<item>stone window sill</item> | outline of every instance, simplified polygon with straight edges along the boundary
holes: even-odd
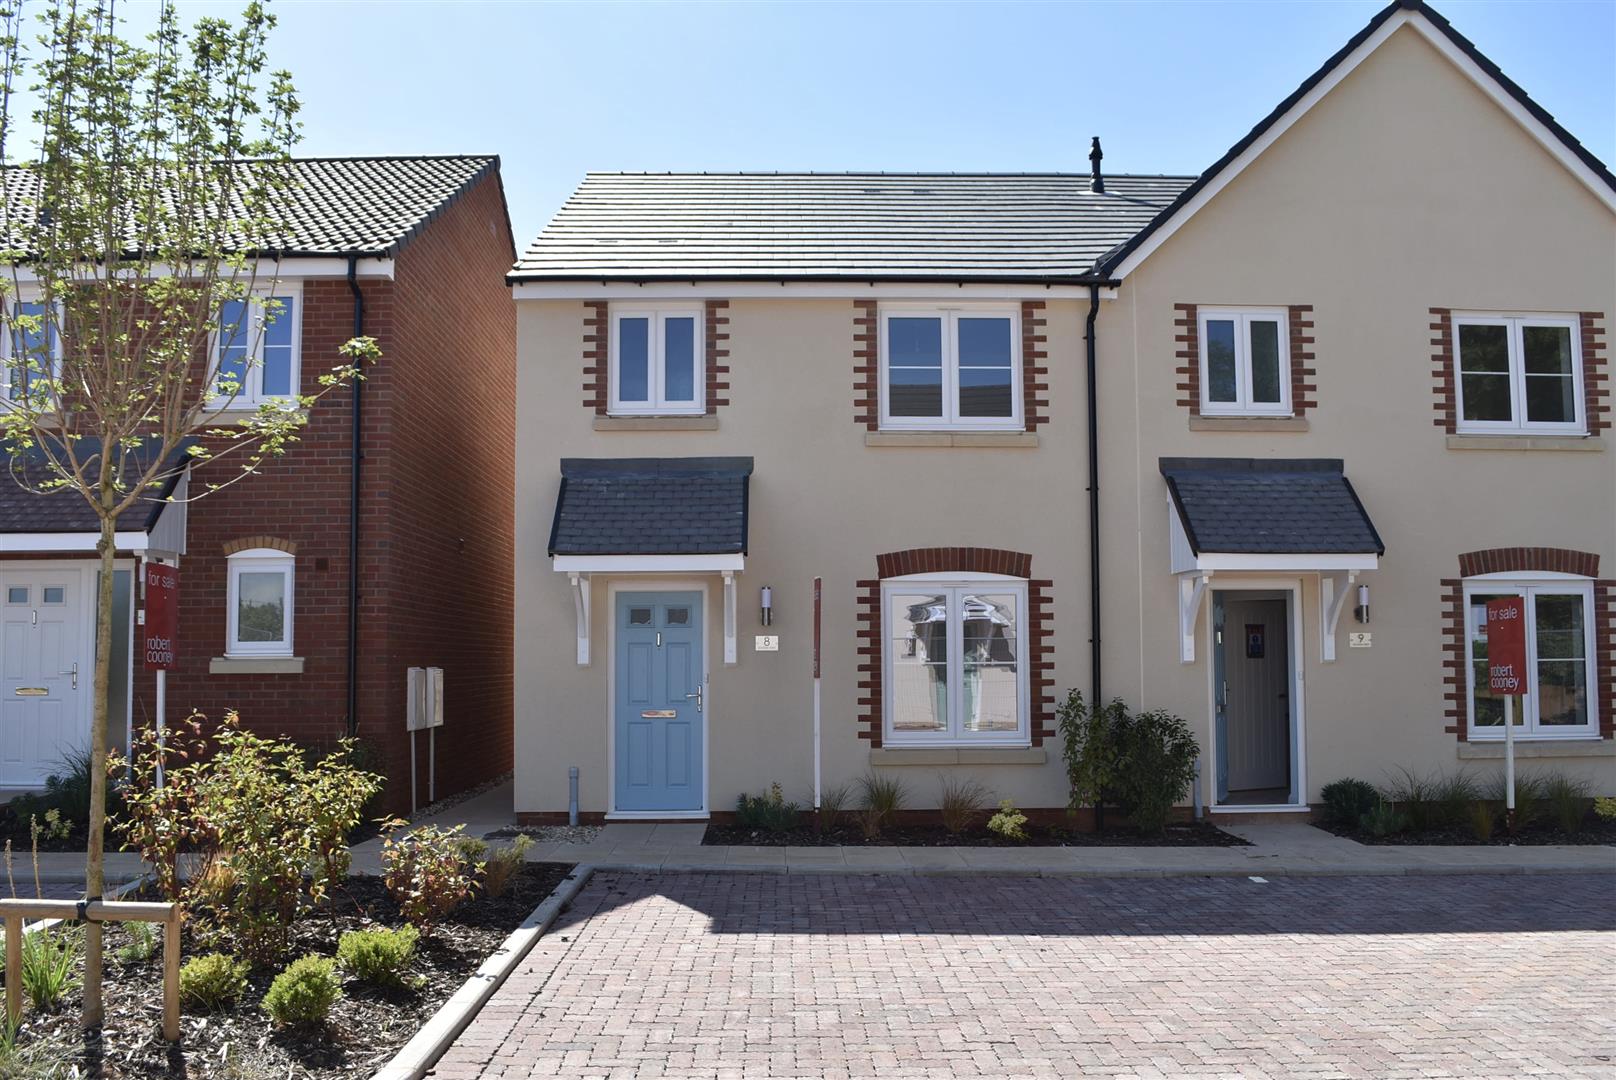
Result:
[[[1191,416],[1189,420],[1189,431],[1249,432],[1307,432],[1310,426],[1307,417],[1249,417],[1227,416]]]
[[[1604,739],[1585,739],[1533,740],[1517,739],[1515,743],[1516,758],[1616,757],[1616,740]],[[1504,742],[1472,741],[1458,743],[1457,756],[1459,760],[1502,760],[1505,752]]]
[[[929,766],[944,765],[1041,765],[1047,761],[1047,752],[1041,748],[1011,748],[991,747],[971,748],[935,747],[882,747],[869,750],[870,765],[896,766],[913,765]]]
[[[709,431],[718,429],[719,423],[717,416],[699,415],[695,416],[595,416],[592,428],[596,431]]]
[[[304,659],[300,657],[215,657],[210,660],[210,674],[301,674],[304,669]]]
[[[1039,435],[1032,432],[929,432],[886,431],[888,432],[866,432],[864,444],[868,447],[966,447],[989,448],[1036,448],[1039,444]]]
[[[1605,448],[1604,438],[1593,436],[1503,435],[1448,435],[1445,443],[1449,450],[1514,451],[1548,451],[1603,452]]]

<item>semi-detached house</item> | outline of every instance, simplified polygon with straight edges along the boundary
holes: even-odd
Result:
[[[918,807],[934,806],[939,774],[968,774],[1025,808],[1066,804],[1054,709],[1068,688],[1185,716],[1202,744],[1199,792],[1213,814],[1302,811],[1337,777],[1498,766],[1505,715],[1517,719],[1520,755],[1615,791],[1616,458],[1611,454],[1608,330],[1616,296],[1616,177],[1438,14],[1420,2],[1389,6],[1200,177],[1109,175],[1096,148],[1092,175],[591,174],[510,272],[517,307],[516,810],[534,821],[566,812],[570,766],[578,767],[585,816],[705,818],[775,781],[806,802],[817,766],[827,788],[874,770],[901,772]],[[1529,608],[1529,694],[1516,706],[1481,684],[1485,599],[1517,594]],[[822,581],[818,650],[822,727],[814,743],[815,579]]]

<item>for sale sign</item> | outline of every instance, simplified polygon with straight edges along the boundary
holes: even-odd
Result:
[[[1490,689],[1494,694],[1520,695],[1525,693],[1526,682],[1525,604],[1523,597],[1507,596],[1487,601],[1486,608],[1487,659]]]
[[[145,616],[141,637],[145,668],[149,670],[168,670],[175,664],[175,641],[177,625],[178,572],[175,566],[146,562],[144,572]]]

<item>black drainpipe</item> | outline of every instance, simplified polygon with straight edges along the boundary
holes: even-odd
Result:
[[[351,425],[351,483],[349,517],[349,602],[347,636],[347,733],[350,738],[358,735],[358,692],[357,677],[358,657],[359,543],[362,416],[362,380],[356,379],[352,382]],[[356,273],[357,255],[349,255],[346,279],[353,296],[353,322],[352,337],[364,336],[364,304]]]
[[[1090,563],[1091,662],[1092,708],[1101,707],[1101,597],[1099,500],[1097,372],[1096,322],[1100,301],[1100,284],[1090,283],[1090,306],[1086,321],[1088,476]]]

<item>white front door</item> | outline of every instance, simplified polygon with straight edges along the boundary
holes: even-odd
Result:
[[[33,788],[42,786],[47,775],[60,771],[66,754],[89,746],[88,699],[92,670],[86,613],[90,600],[82,568],[0,569],[0,788]]]

